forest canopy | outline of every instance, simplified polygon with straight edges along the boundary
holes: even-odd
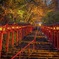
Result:
[[[4,23],[5,21],[6,23],[10,23],[8,21],[13,22],[13,23],[18,23],[18,22],[28,22],[28,23],[31,23],[34,24],[35,23],[35,21],[41,21],[41,20],[46,14],[48,14],[50,11],[54,11],[59,8],[57,6],[58,4],[57,3],[58,1],[55,1],[55,0],[0,0],[0,14],[1,16],[0,16],[1,19],[0,19],[0,21],[2,21]],[[6,17],[8,18],[8,20],[5,19]],[[8,14],[9,16],[7,16]],[[11,16],[11,18],[10,17]],[[52,17],[52,16],[51,16]],[[8,17],[9,17],[9,18]],[[3,21],[2,20],[3,20]],[[7,21],[7,22],[6,21]],[[1,22],[0,23],[1,23]]]

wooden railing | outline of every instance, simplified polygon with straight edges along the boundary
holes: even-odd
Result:
[[[58,51],[59,49],[59,25],[54,25],[56,26],[41,26],[42,33],[43,31],[44,33],[47,37],[49,39],[49,43],[50,41]]]
[[[1,58],[1,53],[3,49],[2,48],[4,44],[4,47],[7,53],[9,51],[9,46],[12,46],[13,48],[14,44],[18,44],[19,41],[22,40],[22,38],[32,32],[32,28],[33,28],[32,25],[24,25],[24,26],[19,26],[19,25],[5,25],[5,26],[0,26],[0,58]],[[2,42],[5,41],[5,43]],[[10,43],[11,40],[11,43]],[[12,34],[12,35],[11,34]],[[16,34],[16,35],[15,35]],[[16,38],[15,37],[16,37]],[[16,41],[15,41],[16,40]],[[11,44],[11,45],[10,45]]]

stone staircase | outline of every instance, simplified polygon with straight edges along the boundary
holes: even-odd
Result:
[[[34,44],[35,46],[33,50],[33,42],[32,45],[31,43],[29,47],[24,50],[26,51],[23,51],[21,55],[19,55],[14,59],[59,59],[59,51],[55,49],[51,43],[50,43],[46,37],[42,32],[38,31],[37,37],[36,38],[36,42]],[[7,53],[3,51],[2,52],[2,58],[0,59],[11,59],[11,57],[12,57],[17,53],[23,48],[30,42],[34,39],[35,33],[37,31],[34,31],[22,39],[21,43],[20,41],[18,45],[14,45],[14,47]]]

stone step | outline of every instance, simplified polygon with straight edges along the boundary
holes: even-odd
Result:
[[[19,59],[17,58],[22,59],[27,59],[25,58],[29,59],[27,58],[32,59],[30,58],[34,59],[32,58],[36,59],[34,58],[41,59],[39,58],[43,59],[41,58],[45,59],[49,58],[48,59],[53,57],[54,58],[55,57],[57,59],[58,58],[59,59],[59,52],[55,49],[54,48],[52,44],[48,42],[47,38],[45,36],[42,32],[39,31],[36,38],[36,43],[34,43],[30,44],[30,46],[26,48],[24,52],[23,51],[21,55],[16,57],[15,59]],[[11,57],[18,53],[20,50],[21,52],[21,48],[22,50],[27,44],[28,46],[28,43],[32,41],[34,39],[35,33],[34,31],[33,33],[31,33],[24,37],[21,42],[20,41],[18,45],[14,45],[13,49],[12,47],[11,49],[8,53],[4,52],[2,52],[2,59],[11,59]],[[35,49],[33,49],[33,45],[35,45],[35,48],[34,46]]]

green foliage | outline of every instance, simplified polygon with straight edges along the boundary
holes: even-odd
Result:
[[[43,24],[53,24],[59,22],[59,12],[57,11],[58,12],[52,11],[50,12],[48,12],[42,19]]]

